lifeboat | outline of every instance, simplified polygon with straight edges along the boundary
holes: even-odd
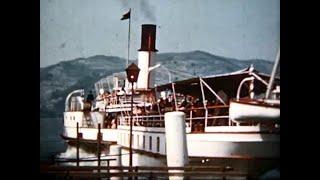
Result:
[[[229,114],[231,120],[238,121],[249,121],[247,120],[254,121],[270,121],[268,120],[276,121],[280,120],[280,100],[266,100],[246,99],[240,99],[236,100],[232,100],[230,101]]]

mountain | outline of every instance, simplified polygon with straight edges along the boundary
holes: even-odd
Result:
[[[85,89],[85,91],[92,89],[95,82],[104,77],[111,75],[116,72],[124,71],[126,59],[113,56],[96,55],[88,58],[78,58],[73,60],[60,62],[60,63],[46,67],[40,69],[40,117],[61,117],[64,110],[64,102],[67,94],[76,89]],[[270,74],[273,66],[273,63],[269,61],[257,59],[247,60],[239,60],[215,55],[201,51],[191,51],[193,52],[175,53],[161,53],[156,55],[155,59],[155,63],[159,63],[167,68],[161,67],[154,70],[156,74],[156,84],[161,84],[169,82],[169,78],[168,67],[171,73],[171,80],[173,81],[188,78],[188,75],[200,76],[226,73],[239,70],[247,67],[253,64],[258,71]]]
[[[156,56],[155,61],[156,63],[160,63],[166,67],[169,67],[171,71],[172,69],[178,73],[172,73],[172,79],[173,81],[181,79],[181,73],[179,74],[178,72],[187,72],[192,75],[197,76],[202,76],[218,74],[227,73],[243,69],[253,64],[255,68],[259,71],[267,74],[271,74],[273,63],[269,61],[258,59],[245,60],[241,60],[214,55],[206,52],[200,51],[190,51],[192,52],[178,53],[163,53]],[[159,84],[168,83],[168,75],[165,75],[165,73],[160,73],[163,69],[159,68],[156,72],[157,72],[156,78],[156,82]],[[184,76],[185,79],[187,76]]]
[[[109,56],[98,55],[86,58],[80,58],[73,60],[61,62],[55,65],[43,68],[40,68],[40,117],[55,117],[60,116],[64,109],[64,101],[66,97],[72,90],[84,88],[86,90],[92,89],[94,83],[103,77],[110,75],[115,72],[122,71],[125,67],[125,59],[117,57]]]

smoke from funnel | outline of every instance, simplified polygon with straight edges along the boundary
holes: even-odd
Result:
[[[144,16],[145,17],[150,20],[154,22],[156,21],[156,19],[154,13],[153,13],[155,8],[150,6],[150,5],[147,0],[141,0],[140,3],[140,8]]]
[[[120,0],[121,3],[124,8],[128,8],[128,1],[126,0]]]
[[[154,13],[155,9],[154,6],[151,6],[148,0],[140,0],[139,2],[141,3],[134,3],[138,1],[136,1],[121,0],[121,5],[126,9],[132,8],[133,14],[135,14],[135,11],[138,10],[139,10],[142,16],[150,21],[152,21],[154,24],[156,21],[156,17]]]

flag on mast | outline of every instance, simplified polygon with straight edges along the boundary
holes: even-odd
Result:
[[[121,20],[125,20],[130,18],[131,8],[127,13],[122,16]]]

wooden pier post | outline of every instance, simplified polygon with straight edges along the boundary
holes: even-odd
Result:
[[[77,133],[76,148],[76,156],[77,162],[76,160],[77,166],[78,168],[79,164],[79,124],[77,121],[76,128]]]
[[[101,124],[99,122],[98,127],[97,142],[97,151],[98,155],[97,153],[98,159],[98,173],[100,173],[100,168],[101,162],[100,158],[101,154],[101,149],[100,151],[101,145],[101,131],[100,133],[101,128]]]
[[[138,166],[135,166],[135,171],[136,175],[134,179],[137,180],[138,180]]]

